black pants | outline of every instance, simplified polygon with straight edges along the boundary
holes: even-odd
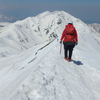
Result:
[[[73,49],[75,46],[75,44],[69,45],[65,43],[63,43],[64,45],[64,52],[65,58],[71,59],[73,51]]]

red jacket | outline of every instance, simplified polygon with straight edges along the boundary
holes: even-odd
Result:
[[[63,40],[65,42],[69,41],[74,42],[78,42],[78,37],[76,29],[74,31],[73,35],[66,35],[67,26],[74,26],[69,24],[67,25],[66,26],[64,30],[63,29],[62,35],[60,39],[62,41]]]

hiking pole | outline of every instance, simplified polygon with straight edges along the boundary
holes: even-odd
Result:
[[[62,47],[62,43],[60,43],[60,55],[61,53]]]

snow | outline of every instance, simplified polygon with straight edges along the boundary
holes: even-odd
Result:
[[[62,11],[58,11],[51,13],[49,12],[45,12],[33,18],[28,18],[22,21],[19,21],[11,25],[11,28],[8,29],[0,35],[0,43],[4,43],[0,46],[1,51],[0,52],[2,54],[6,56],[1,56],[0,63],[0,100],[100,100],[100,63],[99,59],[100,55],[100,44],[98,43],[97,36],[94,37],[94,33],[91,33],[91,30],[85,23],[78,19]],[[60,38],[62,30],[63,30],[65,23],[69,22],[68,18],[73,21],[74,24],[78,32],[79,38],[79,44],[75,47],[73,53],[72,60],[71,62],[67,62],[67,61],[63,59],[64,55],[63,44],[61,50],[61,54],[60,51],[60,45],[58,40],[57,42],[57,37],[55,38],[56,37],[49,38],[49,37],[52,33],[53,32],[57,34],[59,39]],[[24,39],[24,43],[19,41],[17,37],[18,33],[20,37],[20,39]],[[23,45],[27,47],[27,49],[20,50],[23,46]],[[29,38],[34,38],[31,36],[36,36],[34,39],[35,43]],[[24,38],[26,38],[30,41],[26,42],[25,42]],[[48,34],[46,34],[45,29],[49,30]],[[49,17],[51,22],[47,22]],[[61,22],[60,24],[56,24],[57,22]],[[47,21],[45,25],[43,22]],[[40,29],[39,31],[38,29],[38,25]],[[32,27],[34,23],[34,28]],[[9,35],[11,37],[6,37]],[[66,19],[66,21],[64,20],[62,19]],[[41,40],[39,40],[40,38],[41,36]],[[34,22],[36,23],[35,25]]]
[[[0,34],[6,30],[12,23],[6,22],[0,22]]]
[[[100,24],[98,23],[91,23],[93,24],[89,24],[87,25],[91,27],[100,34]]]

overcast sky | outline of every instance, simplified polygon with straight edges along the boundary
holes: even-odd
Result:
[[[7,19],[11,19],[11,17],[13,21],[24,19],[28,17],[32,17],[37,15],[43,12],[48,11],[52,12],[57,10],[60,11],[64,11],[74,16],[75,17],[80,19],[86,23],[100,23],[100,0],[0,0],[0,16],[5,17]]]

